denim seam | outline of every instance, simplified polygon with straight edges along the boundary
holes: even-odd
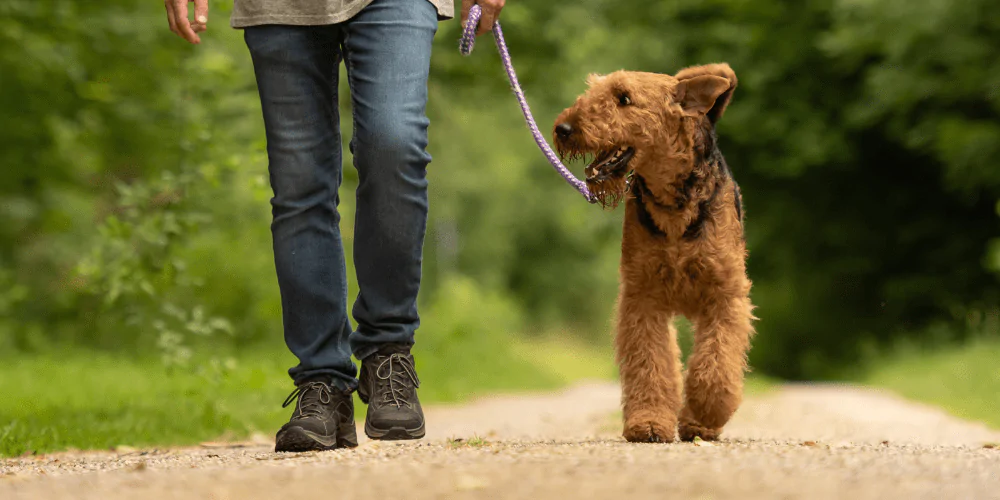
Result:
[[[336,190],[333,194],[336,214],[336,222],[330,221],[331,229],[339,233],[340,229],[339,223],[340,219],[339,205],[340,201],[339,197],[340,189],[343,184],[343,132],[340,126],[340,120],[341,114],[340,110],[339,71],[339,61],[335,66],[334,73],[336,81],[334,91],[336,98],[334,104],[336,116],[335,126],[337,131],[338,140],[335,146],[341,150],[339,164],[335,167],[338,169]],[[340,43],[338,49],[340,53],[340,57],[345,63],[345,67],[349,66],[347,59],[346,43]],[[350,319],[349,308],[345,302],[345,320],[349,331],[353,332]],[[349,297],[348,280],[344,279],[343,297]],[[350,71],[348,71],[348,83],[353,99],[353,88],[350,77]],[[345,255],[342,270],[346,276],[348,268]],[[346,40],[347,27],[343,27],[339,31]],[[354,119],[354,110],[352,105],[352,122]],[[340,244],[343,246],[343,239]],[[337,38],[341,38],[340,33]]]
[[[342,50],[352,102],[351,110],[352,118],[352,136],[350,140],[352,158],[352,162],[357,170],[357,161],[354,155],[354,142],[357,135],[357,107],[354,102],[356,98],[355,86],[354,83],[351,57],[351,53],[349,48],[350,28],[345,26],[342,46]]]
[[[360,179],[360,171],[355,153],[356,140],[358,127],[357,112],[357,107],[355,104],[356,95],[353,74],[351,52],[349,48],[350,28],[345,26],[341,51],[342,51],[352,103],[351,109],[352,119],[352,136],[350,140],[350,148],[352,156],[352,163],[355,169],[358,170]],[[362,352],[354,352],[353,354],[360,360],[368,356],[377,351],[377,348],[370,347]]]

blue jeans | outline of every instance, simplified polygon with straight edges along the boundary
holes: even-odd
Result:
[[[412,345],[419,322],[416,302],[421,276],[422,249],[428,210],[426,168],[431,159],[426,151],[428,122],[425,112],[432,41],[437,28],[437,12],[427,0],[376,0],[352,18],[340,24],[321,26],[268,25],[246,28],[244,36],[252,57],[263,110],[271,187],[273,249],[283,311],[284,341],[300,362],[288,372],[296,382],[328,377],[338,388],[352,390],[358,386],[352,352],[360,360],[387,343]],[[358,327],[354,331],[347,313],[347,278],[338,207],[343,164],[338,105],[339,62],[346,64],[353,106],[354,134],[349,145],[359,177],[354,238],[354,258],[360,292],[352,311]]]

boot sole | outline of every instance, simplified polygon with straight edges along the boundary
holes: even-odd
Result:
[[[358,446],[356,431],[353,427],[346,429],[333,436],[324,436],[296,427],[292,427],[279,431],[276,438],[275,452],[291,452],[324,451],[345,448],[353,448]]]
[[[365,433],[370,439],[390,441],[397,440],[411,440],[420,439],[425,436],[425,426],[423,422],[419,427],[413,429],[409,429],[399,426],[386,429],[379,429],[372,426],[366,420],[365,427]]]

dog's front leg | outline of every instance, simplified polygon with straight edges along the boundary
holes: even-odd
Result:
[[[621,377],[624,424],[623,436],[630,442],[673,442],[676,436],[677,418],[681,403],[681,388],[682,384],[680,354],[676,339],[676,331],[672,323],[673,317],[648,295],[648,291],[632,290],[625,286],[619,299],[616,338],[616,355]]]
[[[689,358],[685,386],[685,406],[681,414],[679,432],[682,440],[689,441],[697,437],[707,440],[715,440],[741,403],[746,369],[746,355],[753,332],[752,321],[752,307],[748,296],[720,300],[708,307],[694,319],[695,327],[695,345]]]

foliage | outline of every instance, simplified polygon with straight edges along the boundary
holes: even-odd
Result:
[[[141,332],[151,327],[165,364],[184,366],[192,355],[188,339],[193,336],[208,337],[218,333],[233,333],[231,324],[222,317],[207,317],[201,304],[186,306],[174,302],[176,297],[197,294],[200,281],[189,274],[187,262],[178,256],[176,248],[179,242],[186,242],[207,216],[184,208],[185,193],[193,182],[202,180],[200,176],[185,175],[179,178],[167,172],[155,183],[118,184],[118,203],[97,230],[98,236],[90,253],[79,264],[76,275],[84,292],[82,299],[90,298],[99,319],[88,331],[93,335],[105,335],[110,338],[91,338],[91,343],[123,342],[118,334],[123,330]],[[141,337],[126,340],[142,341]]]
[[[520,78],[541,127],[583,89],[586,74],[622,68],[671,73],[684,66],[726,59],[740,76],[740,89],[719,127],[721,145],[746,195],[751,276],[760,320],[752,361],[758,372],[794,378],[825,377],[860,359],[868,345],[889,345],[895,337],[928,338],[929,325],[959,322],[969,310],[988,310],[1000,300],[998,227],[1000,116],[1000,23],[989,0],[823,0],[796,5],[778,0],[680,0],[668,2],[550,2],[523,0],[508,4],[502,19]],[[280,336],[280,312],[267,228],[269,192],[252,68],[239,34],[225,28],[229,2],[213,1],[212,25],[201,46],[189,47],[166,29],[160,6],[135,0],[93,3],[50,0],[6,0],[0,11],[0,236],[0,348],[40,352],[65,343],[110,349],[152,349],[159,340],[175,358],[190,348],[244,347]],[[421,303],[428,354],[459,348],[478,334],[491,337],[483,357],[514,335],[557,328],[581,339],[606,339],[616,287],[621,212],[602,212],[582,202],[550,169],[527,133],[488,38],[481,38],[472,57],[457,55],[458,22],[444,22],[437,35],[431,82],[431,207]],[[354,200],[343,196],[343,229],[350,256]],[[356,188],[356,171],[345,165],[344,194]],[[204,328],[235,333],[199,341]],[[163,206],[151,201],[163,191],[177,195]],[[344,129],[350,131],[350,114],[344,99]]]
[[[1000,28],[987,1],[824,1],[795,6],[775,0],[682,0],[674,2],[512,3],[504,12],[505,33],[526,91],[538,116],[552,116],[582,90],[586,74],[623,68],[671,73],[687,65],[724,60],[735,67],[741,82],[735,101],[720,124],[721,145],[746,195],[751,276],[760,320],[751,362],[761,371],[786,377],[805,378],[832,375],[840,365],[859,359],[868,344],[883,344],[898,336],[921,337],[932,322],[960,320],[967,310],[993,306],[1000,297],[996,274],[1000,257],[996,203],[999,196],[997,161],[1000,61],[995,57]],[[448,144],[448,155],[471,165],[481,164],[480,130],[498,145],[494,158],[504,172],[473,172],[443,182],[461,182],[470,195],[447,198],[465,216],[456,223],[473,242],[461,254],[471,256],[487,244],[500,259],[470,259],[461,269],[478,277],[500,274],[530,312],[555,306],[563,318],[583,318],[590,327],[605,327],[615,286],[608,279],[615,264],[617,216],[574,210],[580,206],[533,150],[510,97],[507,105],[478,111],[475,118],[451,111],[465,132],[458,144]],[[482,39],[473,57],[463,60],[452,50],[438,50],[434,71],[442,85],[448,83],[449,110],[458,95],[471,94],[470,101],[505,91],[495,52]],[[499,200],[509,171],[520,175],[518,202],[478,207],[476,185],[490,185],[489,196]],[[510,156],[527,149],[526,172]],[[484,233],[499,227],[504,240],[493,244]],[[458,26],[449,24],[439,38],[456,39]],[[489,134],[486,130],[499,128],[512,134]],[[539,185],[546,194],[529,195]]]
[[[631,8],[591,5],[609,28],[635,25],[656,26],[657,36],[637,30],[587,55],[596,60],[621,61],[630,68],[663,72],[691,64],[727,59],[740,75],[741,87],[720,126],[721,144],[746,196],[750,266],[760,318],[752,363],[769,373],[793,377],[817,377],[857,358],[866,342],[886,342],[896,335],[918,335],[932,321],[960,317],[967,308],[997,303],[997,279],[982,268],[988,245],[998,228],[994,205],[998,197],[994,128],[1000,108],[1000,62],[993,56],[1000,34],[988,2],[823,1],[794,6],[780,1],[692,1],[639,3]]]

